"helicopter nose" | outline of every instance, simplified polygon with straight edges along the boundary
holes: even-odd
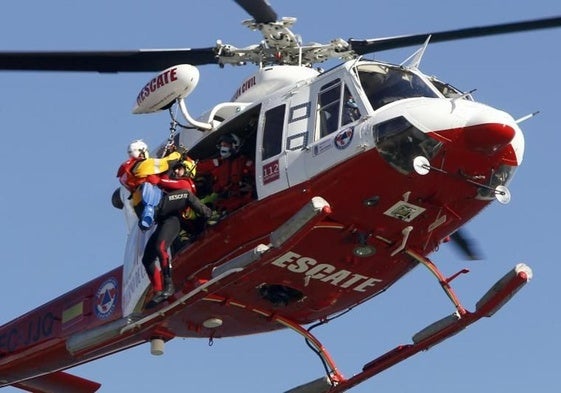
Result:
[[[506,124],[494,123],[486,123],[488,124],[483,124],[468,126],[464,128],[464,139],[468,148],[486,155],[492,155],[502,150],[512,141],[515,136],[515,132],[514,128]]]

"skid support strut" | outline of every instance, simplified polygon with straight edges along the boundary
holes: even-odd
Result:
[[[450,285],[450,283],[459,273],[455,275],[448,279],[443,275],[435,264],[429,259],[411,249],[407,249],[405,254],[407,254],[426,267],[438,280],[442,288],[456,308],[459,315],[465,315],[467,312],[461,304],[457,296],[454,291]],[[467,273],[469,270],[462,270],[460,273]]]
[[[490,317],[518,292],[532,277],[532,270],[525,264],[518,264],[493,285],[482,297],[477,303],[474,312],[467,311],[461,304],[449,283],[459,274],[467,272],[465,270],[447,279],[442,274],[436,266],[428,259],[412,250],[406,248],[405,252],[417,261],[427,267],[437,278],[441,286],[456,308],[454,313],[431,324],[414,335],[411,344],[400,345],[377,358],[365,364],[360,372],[348,379],[341,379],[337,381],[329,381],[324,378],[325,383],[321,383],[321,378],[291,390],[290,393],[337,393],[346,391],[351,388],[421,351],[426,350],[452,336],[483,317]]]
[[[319,340],[308,330],[307,330],[299,324],[289,319],[267,310],[257,308],[232,299],[228,299],[214,294],[204,298],[205,301],[216,302],[229,306],[241,308],[258,314],[268,319],[294,331],[304,337],[315,350],[322,360],[329,374],[328,378],[335,383],[345,378],[343,376],[339,371],[335,363],[327,350]]]

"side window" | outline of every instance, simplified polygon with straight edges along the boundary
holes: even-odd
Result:
[[[316,139],[319,139],[336,131],[339,127],[339,121],[341,94],[342,85],[340,79],[337,79],[328,83],[321,88],[318,98],[318,104],[316,128]]]
[[[274,108],[267,111],[266,110],[263,136],[262,151],[262,161],[279,154],[282,150],[282,142],[286,105],[281,105]]]

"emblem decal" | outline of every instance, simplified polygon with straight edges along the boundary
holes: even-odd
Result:
[[[340,132],[335,136],[334,141],[335,147],[338,149],[344,149],[349,146],[352,140],[354,132],[354,128],[350,127]]]
[[[110,278],[104,282],[100,286],[97,291],[95,295],[94,304],[94,310],[97,317],[101,319],[105,319],[109,317],[113,312],[116,307],[117,303],[118,292],[117,287],[117,280],[113,278]]]

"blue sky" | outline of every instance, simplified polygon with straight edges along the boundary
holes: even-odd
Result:
[[[516,119],[539,109],[541,114],[521,124],[526,136],[526,156],[510,187],[513,201],[505,206],[494,203],[466,227],[485,253],[484,261],[466,262],[447,245],[431,256],[448,276],[465,267],[472,271],[453,282],[465,306],[470,310],[486,290],[517,262],[525,262],[534,268],[534,279],[503,310],[432,349],[419,354],[355,388],[352,392],[407,392],[556,391],[560,389],[558,352],[561,348],[561,315],[558,311],[558,279],[561,274],[556,248],[560,240],[558,198],[561,192],[557,165],[561,143],[559,128],[559,76],[561,29],[556,29],[429,45],[420,69],[465,90],[477,89],[475,99],[510,112]],[[3,209],[0,241],[2,252],[2,324],[121,264],[126,235],[122,215],[110,205],[110,195],[117,185],[116,168],[125,159],[127,142],[140,137],[155,146],[168,136],[168,114],[131,115],[135,96],[153,74],[115,74],[0,72],[0,129],[5,161],[0,199]],[[69,0],[32,1],[21,0],[4,5],[0,50],[80,50],[209,47],[218,39],[240,47],[258,42],[261,36],[240,25],[248,16],[232,1],[115,1],[77,2]],[[320,361],[294,332],[216,340],[211,348],[206,340],[175,340],[167,344],[164,357],[152,357],[147,344],[73,369],[72,373],[103,383],[101,392],[205,391],[213,392],[281,392],[323,375]],[[279,15],[299,18],[293,30],[306,41],[326,42],[334,38],[370,38],[435,31],[560,15],[561,6],[557,1],[525,2],[484,1],[456,2],[434,0],[377,2],[371,0],[327,1],[270,0]],[[453,308],[430,273],[419,267],[381,296],[315,332],[333,356],[344,375],[350,377],[366,363],[399,344],[409,343],[412,335],[430,323],[453,312]],[[211,65],[200,67],[201,81],[187,101],[194,115],[228,99],[253,67],[220,69]],[[416,48],[377,53],[376,58],[398,63],[408,57]]]

